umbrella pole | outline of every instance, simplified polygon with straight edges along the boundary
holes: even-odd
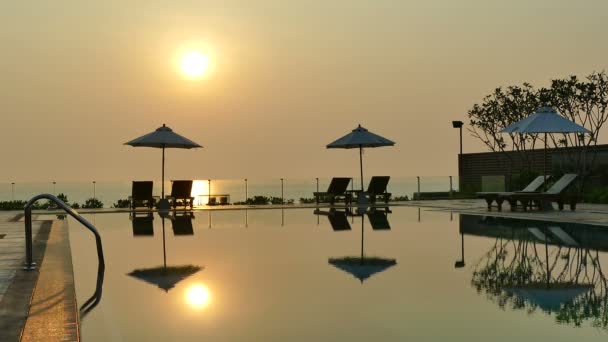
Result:
[[[361,189],[362,193],[364,191],[363,178],[363,174],[362,157],[362,145],[359,145],[360,151],[360,167],[361,185]]]
[[[361,255],[360,264],[363,264],[364,256],[364,217],[362,214],[361,219],[362,219],[361,224]]]
[[[161,195],[161,199],[163,199],[165,198],[164,187],[164,179],[165,161],[165,147],[163,144],[162,151],[162,170],[161,187],[162,191]]]
[[[163,216],[162,220],[163,238],[163,257],[164,267],[166,270],[166,252],[165,235],[165,219]]]
[[[547,168],[547,145],[547,133],[545,133],[544,136],[544,176],[543,187],[546,191],[547,184],[546,186]]]

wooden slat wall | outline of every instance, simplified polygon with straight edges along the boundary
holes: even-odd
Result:
[[[518,175],[522,167],[519,152],[485,152],[483,153],[477,153],[463,154],[459,160],[459,176],[461,189],[474,189],[478,192],[481,188],[481,176],[493,176],[500,175],[505,176],[507,180],[513,175]],[[542,148],[525,152],[530,160],[532,171],[539,174],[544,173],[544,164],[543,160],[544,152]],[[564,152],[564,149],[547,149],[547,170],[551,173],[552,155],[556,153]],[[608,156],[608,145],[598,145],[593,148],[598,155]],[[588,148],[587,153],[590,153],[592,148]]]

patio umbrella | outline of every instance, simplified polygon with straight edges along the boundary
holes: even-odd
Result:
[[[174,287],[177,283],[191,275],[200,271],[203,267],[192,265],[167,266],[166,257],[165,228],[164,219],[161,214],[163,231],[163,265],[151,268],[137,269],[127,274],[128,275],[159,287],[167,292]]]
[[[372,148],[386,146],[393,146],[395,142],[370,132],[359,124],[352,132],[327,145],[326,148],[340,148],[347,149],[358,148],[360,153],[361,191],[364,191],[363,182],[363,164],[362,160],[363,148]]]
[[[165,148],[179,148],[183,149],[202,148],[202,146],[176,133],[170,128],[163,124],[163,126],[158,128],[152,132],[125,143],[125,145],[129,145],[135,147],[145,147],[162,148],[162,189],[161,200],[165,198],[164,191],[165,158]]]
[[[349,256],[337,258],[329,258],[328,263],[339,269],[351,274],[356,278],[360,280],[361,283],[368,278],[377,273],[382,272],[391,267],[397,264],[396,260],[391,258],[371,257],[366,257],[364,253],[364,213],[357,216],[361,216],[361,251],[360,256]]]
[[[573,133],[591,133],[590,131],[572,121],[571,121],[560,115],[552,107],[541,107],[527,117],[504,128],[500,133],[508,133],[533,134],[544,133],[544,168],[545,184],[546,182],[547,169],[546,164],[547,140],[547,133],[560,133],[564,134]]]

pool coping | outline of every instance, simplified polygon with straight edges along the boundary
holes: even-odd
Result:
[[[39,276],[32,294],[27,318],[21,336],[21,341],[37,341],[46,340],[69,341],[80,341],[78,311],[75,292],[75,287],[68,225],[67,221],[53,220],[43,259],[39,267]]]
[[[15,275],[0,301],[0,340],[12,341],[16,341],[20,340],[21,334],[28,318],[32,294],[37,283],[39,274],[39,270],[31,271],[27,271],[20,268],[15,271]],[[39,265],[43,261],[46,250],[47,241],[52,228],[53,222],[49,220],[42,222],[37,234],[35,234],[33,241],[33,260]]]

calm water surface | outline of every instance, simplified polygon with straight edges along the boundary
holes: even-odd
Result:
[[[608,227],[573,226],[493,219],[400,207],[361,216],[345,216],[342,212],[317,215],[310,209],[195,212],[194,217],[162,218],[157,215],[131,220],[128,214],[99,214],[87,217],[100,229],[105,249],[106,265],[100,303],[80,318],[84,341],[199,341],[205,338],[214,341],[381,341],[475,341],[483,339],[495,341],[541,341],[606,340],[608,317],[606,271],[608,243]],[[97,263],[92,234],[70,219],[70,231],[78,304],[82,305],[94,294],[97,277]],[[153,273],[150,269],[161,270],[166,265],[170,271]],[[362,247],[366,264],[360,265]],[[352,257],[348,264],[342,257]]]

